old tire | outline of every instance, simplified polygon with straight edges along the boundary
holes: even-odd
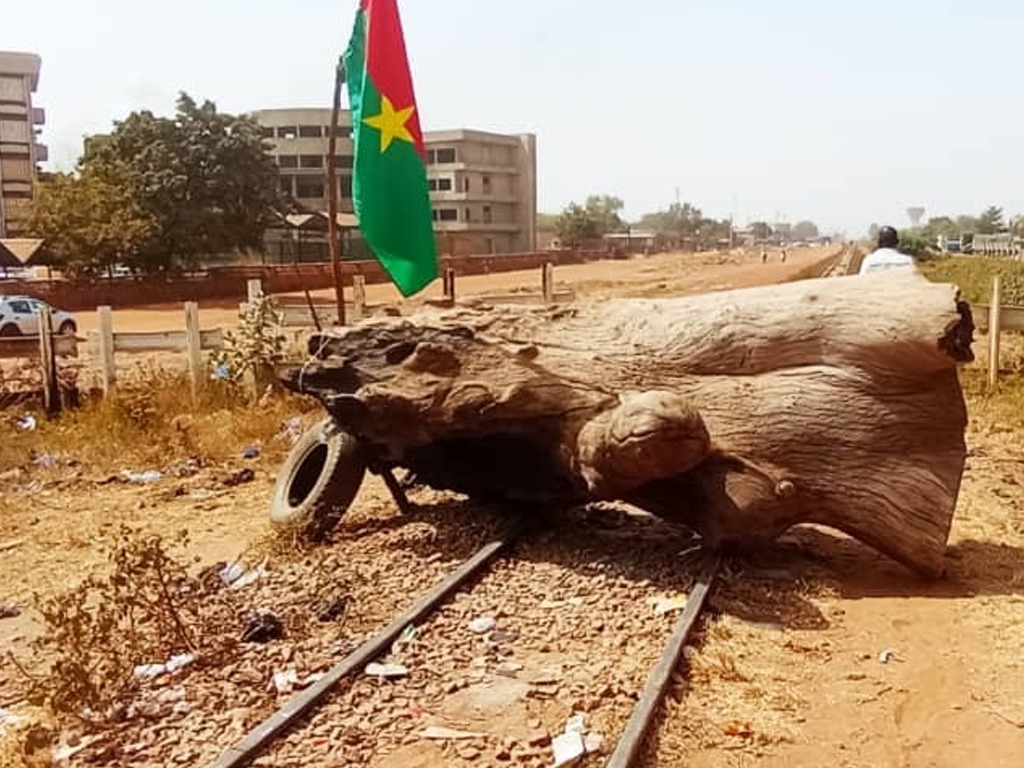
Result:
[[[75,322],[70,320],[65,320],[60,326],[58,331],[59,335],[66,336],[73,336],[77,331],[77,326]]]
[[[11,323],[0,327],[0,337],[4,337],[8,338],[21,336],[22,334],[20,328],[15,324]]]
[[[366,471],[366,465],[358,440],[338,427],[332,419],[327,419],[309,430],[300,437],[284,463],[278,475],[270,510],[271,523],[278,529],[296,533],[312,541],[320,541],[332,531],[356,496]]]

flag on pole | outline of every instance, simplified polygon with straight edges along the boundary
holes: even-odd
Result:
[[[404,296],[418,293],[438,276],[437,252],[426,174],[424,145],[399,13],[396,0],[361,0],[353,31],[344,59],[352,118],[354,150],[353,195],[355,210],[364,239]]]

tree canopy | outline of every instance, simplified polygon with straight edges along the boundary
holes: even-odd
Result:
[[[575,202],[569,204],[558,217],[554,224],[559,238],[564,245],[576,246],[588,240],[596,240],[609,233],[623,231],[626,226],[620,215],[624,207],[623,200],[609,195],[590,195],[583,206]]]
[[[148,111],[135,112],[116,124],[111,135],[88,142],[76,176],[60,176],[41,184],[33,209],[34,233],[48,240],[70,271],[93,271],[120,260],[141,271],[154,272],[194,265],[204,256],[260,247],[274,207],[278,204],[276,167],[266,150],[258,124],[249,117],[220,113],[210,100],[200,104],[182,92],[173,117],[159,117]]]

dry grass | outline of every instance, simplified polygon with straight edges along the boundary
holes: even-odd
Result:
[[[36,412],[38,427],[32,431],[22,430],[16,423],[23,410],[7,410],[0,426],[0,472],[29,465],[38,457],[45,454],[76,463],[92,471],[117,471],[127,468],[164,467],[168,462],[193,457],[205,463],[216,464],[237,455],[239,445],[267,445],[289,417],[318,407],[310,400],[276,393],[266,395],[254,404],[234,385],[213,381],[193,399],[185,376],[154,368],[145,380],[121,388],[114,397],[92,401],[79,410],[70,411],[50,423]]]
[[[936,282],[953,283],[960,287],[963,298],[969,302],[985,304],[990,300],[994,275],[1001,274],[1003,279],[1003,300],[1006,305],[1024,306],[1024,263],[1004,258],[993,258],[959,256],[928,259],[920,261],[920,270],[929,279]]]

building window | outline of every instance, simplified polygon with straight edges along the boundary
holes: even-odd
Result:
[[[432,219],[436,222],[439,218],[437,209],[433,209],[432,212]]]
[[[282,139],[296,139],[298,134],[296,126],[283,126],[277,128],[277,138]]]
[[[443,208],[438,210],[438,219],[441,221],[445,221],[449,222],[458,220],[458,213],[457,209],[449,208]]]
[[[352,134],[352,130],[351,126],[338,125],[335,130],[335,136],[338,138],[350,138]],[[330,128],[328,126],[324,128],[323,136],[330,136]]]
[[[491,206],[484,205],[483,208],[483,222],[489,224],[493,222]]]
[[[324,186],[323,182],[314,182],[304,181],[297,184],[296,197],[302,199],[322,199],[324,196]]]
[[[261,130],[261,134],[262,138],[267,139],[271,139],[275,138],[275,129],[272,127],[263,127]]]
[[[301,155],[299,158],[300,167],[307,169],[315,169],[322,168],[324,159],[322,155]]]
[[[436,151],[436,164],[447,164],[456,162],[456,152],[455,148],[441,148]]]
[[[426,163],[429,165],[436,164],[436,151],[431,149],[426,151]]]
[[[340,192],[340,197],[344,199],[351,199],[353,186],[352,181],[352,176],[348,175],[341,175],[338,177]]]
[[[294,155],[279,155],[277,158],[277,163],[280,168],[298,168],[298,157]]]
[[[469,193],[471,188],[470,178],[468,176],[463,179],[464,185],[464,192]]]
[[[354,165],[354,157],[351,155],[336,155],[335,160],[336,168],[343,169],[351,169]]]
[[[437,181],[439,180],[433,179],[428,179],[428,190],[432,192],[437,191]]]
[[[471,210],[469,207],[465,207],[465,219],[463,219],[467,222],[471,222],[472,220],[471,214]]]
[[[300,125],[298,129],[298,134],[300,138],[321,138],[323,135],[323,130],[321,126],[317,125]]]
[[[492,189],[491,182],[491,177],[486,175],[482,177],[482,186],[484,194],[491,194]]]
[[[437,185],[438,191],[451,191],[453,186],[452,179],[448,178],[441,178],[437,180]]]

